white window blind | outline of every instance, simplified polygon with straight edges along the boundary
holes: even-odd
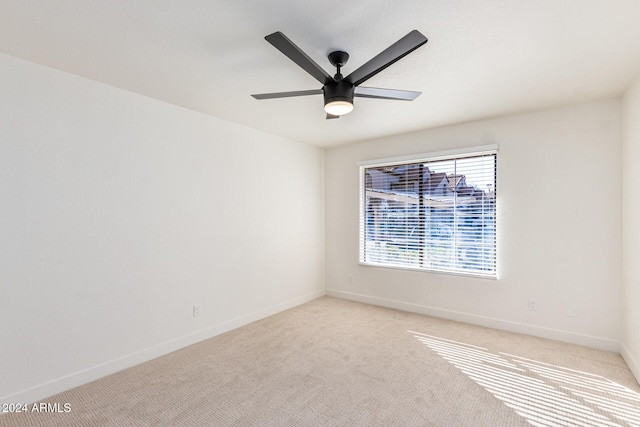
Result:
[[[360,217],[360,263],[375,265],[421,269],[496,277],[496,178],[497,146],[465,153],[441,154],[408,160],[394,160],[369,163],[360,167],[361,178]]]

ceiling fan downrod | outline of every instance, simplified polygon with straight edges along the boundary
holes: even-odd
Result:
[[[328,58],[331,64],[336,67],[337,71],[336,75],[334,77],[334,81],[338,82],[342,81],[343,77],[341,73],[341,67],[345,65],[349,58],[349,53],[342,51],[336,51],[329,53]]]

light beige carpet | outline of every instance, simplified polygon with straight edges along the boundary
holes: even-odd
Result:
[[[71,412],[7,414],[0,416],[1,426],[401,426],[518,426],[522,425],[591,426],[640,425],[640,388],[618,354],[327,297],[311,302],[149,362],[46,399],[44,403],[68,404]]]

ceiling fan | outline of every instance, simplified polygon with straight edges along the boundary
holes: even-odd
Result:
[[[380,88],[364,87],[359,85],[426,43],[428,39],[417,30],[413,30],[373,58],[344,78],[341,73],[341,68],[348,62],[349,54],[343,51],[333,51],[328,56],[329,62],[337,68],[335,76],[330,75],[281,32],[276,32],[265,37],[266,40],[322,84],[322,88],[309,90],[259,94],[250,95],[258,100],[324,94],[324,109],[327,114],[326,119],[338,118],[342,115],[347,114],[353,110],[353,98],[357,97],[411,101],[419,96],[421,92]]]

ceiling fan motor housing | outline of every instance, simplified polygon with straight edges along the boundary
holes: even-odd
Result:
[[[339,101],[343,101],[353,104],[354,92],[355,87],[350,83],[343,81],[338,82],[332,82],[328,83],[323,87],[324,97],[324,101],[325,105],[331,102]]]

